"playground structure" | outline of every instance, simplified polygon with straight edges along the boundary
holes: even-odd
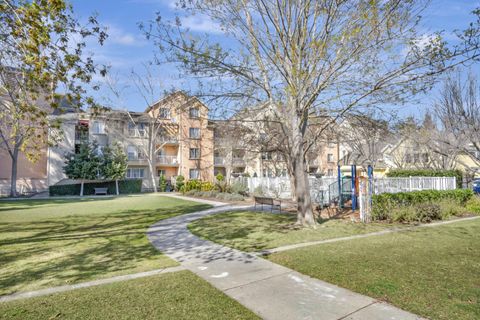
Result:
[[[387,193],[409,192],[423,190],[454,190],[457,186],[455,177],[397,177],[393,178],[385,177],[374,177],[372,166],[368,166],[363,175],[358,175],[357,165],[351,165],[348,174],[342,174],[341,167],[338,167],[337,176],[328,176],[319,178],[315,177],[309,177],[310,191],[313,202],[320,207],[336,207],[342,209],[350,209],[353,211],[359,210],[361,221],[368,222],[370,209],[372,204],[372,195],[376,194]],[[292,199],[290,179],[287,177],[257,177],[253,178],[239,177],[234,181],[238,181],[246,186],[251,194],[260,194],[274,198],[287,199]]]

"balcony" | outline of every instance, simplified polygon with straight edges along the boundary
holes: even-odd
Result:
[[[217,166],[224,166],[225,164],[225,158],[223,157],[214,157],[214,165]]]
[[[308,163],[309,167],[317,167],[321,164],[320,163],[319,159],[311,159],[313,160],[308,160]]]
[[[240,157],[234,157],[232,160],[232,165],[235,166],[245,166],[245,159]]]
[[[173,144],[178,144],[178,137],[174,136],[159,136],[158,139],[158,143]]]
[[[157,158],[157,165],[168,165],[177,166],[179,165],[179,161],[177,156],[172,156],[158,155]]]
[[[148,164],[148,161],[146,157],[142,155],[138,155],[128,154],[127,157],[128,161],[130,165],[144,165]]]
[[[128,135],[131,137],[146,137],[147,135],[147,131],[144,129],[129,129],[128,131]]]

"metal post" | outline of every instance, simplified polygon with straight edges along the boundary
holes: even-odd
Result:
[[[356,167],[357,166],[353,165],[351,166],[351,170],[352,194],[352,211],[355,211],[356,209],[357,202],[356,195],[356,183],[355,185],[356,179]]]
[[[339,201],[339,208],[343,208],[342,193],[342,182],[341,171],[341,167],[342,166],[338,165],[338,183]]]

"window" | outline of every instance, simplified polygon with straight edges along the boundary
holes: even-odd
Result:
[[[136,126],[134,122],[129,122],[128,127],[129,135],[133,137],[142,137],[146,136],[147,131],[146,130],[147,124],[145,123],[138,123]]]
[[[138,152],[135,146],[131,146],[131,145],[127,147],[127,156],[128,160],[134,160],[138,159]]]
[[[328,169],[327,174],[327,176],[333,176],[334,174],[334,170],[332,169]]]
[[[189,179],[198,179],[199,177],[199,170],[197,169],[190,169],[189,172]]]
[[[92,122],[92,133],[95,134],[104,134],[105,132],[105,122],[96,120]]]
[[[274,159],[272,157],[272,153],[270,152],[262,152],[261,156],[262,160],[270,160]]]
[[[144,178],[144,168],[128,168],[127,171],[126,178]]]
[[[158,169],[157,172],[157,176],[166,176],[166,170],[162,169]]]
[[[190,148],[190,153],[189,151],[190,159],[199,159],[200,157],[200,149],[198,148]]]
[[[189,137],[192,139],[200,139],[200,129],[198,128],[189,128]]]
[[[159,118],[164,119],[169,119],[170,117],[170,110],[167,108],[159,108]]]
[[[190,108],[189,111],[189,117],[192,118],[199,118],[199,108]]]
[[[332,153],[328,153],[330,154],[327,154],[327,161],[330,162],[334,162],[334,155]]]

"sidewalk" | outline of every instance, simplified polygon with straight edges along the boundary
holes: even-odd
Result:
[[[238,301],[264,319],[315,319],[319,320],[358,319],[380,320],[389,319],[422,319],[415,315],[404,311],[385,303],[304,275],[256,256],[200,239],[189,232],[186,226],[191,222],[208,215],[225,211],[251,208],[247,206],[232,206],[224,205],[207,210],[179,216],[173,218],[160,221],[149,228],[147,235],[154,246],[168,256],[180,262],[182,266],[198,275],[232,298]]]

